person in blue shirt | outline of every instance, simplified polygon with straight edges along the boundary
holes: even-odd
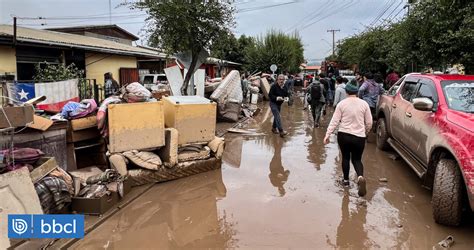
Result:
[[[359,98],[360,98],[367,102],[370,108],[371,112],[374,118],[377,103],[378,101],[379,96],[384,93],[384,91],[383,87],[376,82],[375,83],[374,76],[372,73],[368,72],[369,73],[364,74],[364,81],[360,87],[358,93]]]

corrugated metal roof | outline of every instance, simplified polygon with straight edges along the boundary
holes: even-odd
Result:
[[[115,42],[97,38],[65,33],[46,30],[33,29],[22,27],[17,27],[17,41],[22,42],[27,42],[61,46],[65,47],[82,48],[86,50],[97,51],[114,54],[119,54],[150,57],[162,57],[161,53],[153,50],[132,46]],[[10,25],[0,25],[0,36],[4,36],[13,37],[13,27]]]
[[[115,24],[110,24],[112,25],[94,25],[74,26],[59,27],[53,28],[46,28],[46,30],[48,30],[60,32],[64,32],[68,33],[70,31],[83,31],[99,29],[114,29],[128,36],[134,40],[134,41],[139,40],[139,37],[131,33],[126,30]]]

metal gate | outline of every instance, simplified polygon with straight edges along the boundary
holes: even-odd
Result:
[[[120,73],[120,82],[121,86],[134,82],[139,82],[139,73],[137,68],[120,68],[119,75]]]

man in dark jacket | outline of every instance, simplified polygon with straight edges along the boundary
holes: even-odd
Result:
[[[309,102],[311,106],[311,110],[314,122],[314,127],[317,128],[320,126],[320,119],[323,107],[325,105],[326,101],[326,93],[323,82],[318,81],[314,81],[308,86],[307,91],[310,96],[310,100]]]
[[[285,99],[288,100],[288,89],[284,86],[285,82],[285,76],[282,74],[278,76],[276,83],[271,86],[269,93],[270,105],[271,110],[273,114],[274,118],[272,129],[272,133],[278,134],[278,132],[282,138],[288,134],[285,130],[283,130],[281,118],[280,116],[281,106]]]

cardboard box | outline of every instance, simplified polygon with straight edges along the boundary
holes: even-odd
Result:
[[[217,104],[203,97],[195,96],[172,96],[163,98],[165,113],[165,123],[166,127],[171,127],[177,129],[179,134],[178,143],[180,145],[196,143],[208,142],[215,138],[216,124],[216,108]]]
[[[27,127],[39,130],[44,131],[48,130],[53,124],[54,123],[52,120],[36,115],[34,115],[34,119],[32,124],[27,125]]]
[[[109,151],[112,153],[122,152],[132,150],[140,150],[152,148],[158,148],[164,146],[165,142],[165,134],[164,129],[165,125],[164,120],[164,115],[163,102],[159,101],[157,102],[134,103],[122,104],[112,104],[108,106],[109,145]]]
[[[118,204],[121,199],[117,192],[111,192],[111,195],[106,195],[100,198],[93,198],[73,197],[71,204],[71,210],[81,214],[97,215],[101,215],[105,213],[113,207]],[[125,179],[124,184],[124,197],[131,191],[131,181]]]
[[[33,120],[34,110],[32,106],[22,106],[20,107],[0,107],[2,109],[4,109],[6,116],[7,114],[8,120],[7,121],[7,119],[2,111],[0,111],[0,128],[5,128],[9,127],[9,125],[8,121],[9,120],[12,126],[15,127],[25,126],[27,124],[33,122]]]
[[[31,170],[30,176],[32,180],[33,184],[40,180],[51,172],[58,167],[58,165],[54,157],[43,157],[38,160],[36,164],[40,166],[34,168],[32,172]]]

